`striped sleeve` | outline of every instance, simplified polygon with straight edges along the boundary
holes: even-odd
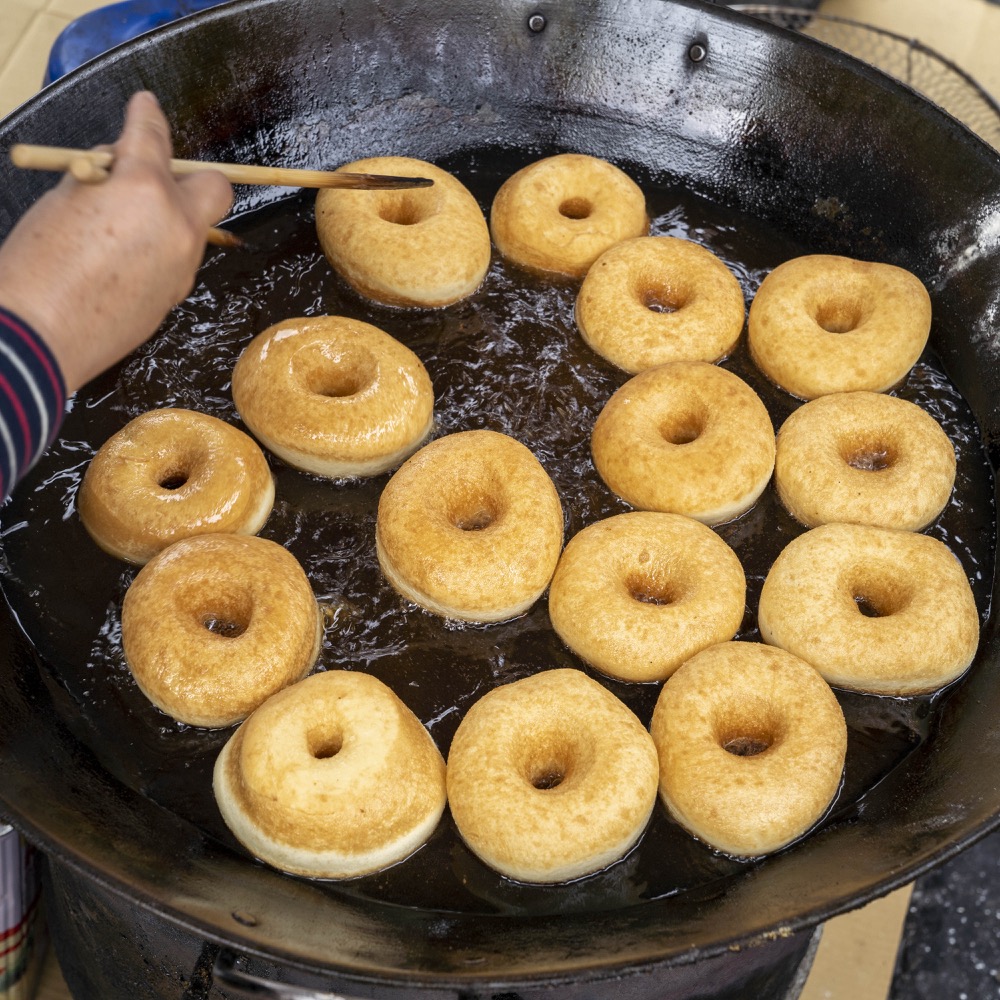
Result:
[[[66,388],[61,372],[55,359],[48,347],[31,327],[14,314],[0,307],[0,497],[6,498],[19,479],[52,443],[58,431],[66,405]]]

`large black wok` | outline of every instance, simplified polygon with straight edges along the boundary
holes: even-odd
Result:
[[[1000,825],[1000,648],[993,618],[993,471],[1000,456],[1000,381],[996,362],[1000,316],[1000,161],[992,149],[919,97],[833,50],[696,0],[579,0],[575,2],[247,0],[219,7],[129,43],[58,82],[0,125],[0,148],[19,141],[86,147],[116,135],[125,99],[140,86],[156,90],[174,126],[179,156],[320,168],[385,151],[472,167],[495,162],[507,170],[551,151],[571,149],[612,158],[659,192],[680,188],[718,220],[730,213],[765,227],[772,245],[885,260],[914,270],[931,289],[935,312],[930,365],[946,374],[968,404],[981,437],[968,448],[988,485],[972,506],[983,630],[980,652],[969,675],[942,696],[911,704],[876,698],[856,714],[858,737],[866,718],[910,719],[915,738],[816,833],[764,863],[737,864],[699,854],[710,875],[677,892],[571,887],[525,901],[502,887],[492,905],[425,905],[426,894],[378,900],[378,886],[361,891],[286,877],[250,861],[199,808],[186,809],[173,778],[146,782],[129,770],[128,757],[147,753],[142,725],[100,726],[101,677],[83,685],[66,649],[90,649],[92,623],[72,609],[90,597],[68,587],[43,609],[7,611],[0,641],[0,805],[53,859],[53,911],[82,949],[65,957],[70,981],[85,996],[207,996],[212,975],[243,955],[269,979],[301,979],[355,996],[528,994],[601,996],[614,977],[616,994],[704,996],[796,953],[815,925],[911,880]],[[13,516],[35,502],[23,498],[5,511],[4,581],[23,598],[35,569],[94,561],[98,572],[112,573],[92,548],[66,549],[53,533]],[[17,171],[0,164],[0,236],[53,179]],[[110,396],[123,419],[131,405],[127,365],[78,400],[67,428],[86,428],[90,403]],[[236,212],[266,211],[288,192],[240,191]],[[24,489],[31,497],[66,486],[39,473]],[[427,851],[431,858],[456,858],[446,839]],[[182,760],[196,738],[173,729]],[[74,440],[82,464],[100,440]],[[412,878],[434,883],[433,867]],[[115,703],[106,719],[128,718]],[[740,968],[713,979],[711,968]]]

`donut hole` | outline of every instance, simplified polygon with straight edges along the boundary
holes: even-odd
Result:
[[[863,318],[863,311],[858,301],[853,299],[837,298],[831,298],[819,304],[814,317],[816,322],[825,332],[838,334],[850,332],[858,328]]]
[[[224,639],[234,639],[244,634],[249,627],[252,615],[252,607],[249,594],[241,592],[233,592],[228,594],[215,595],[213,605],[202,609],[197,617],[202,627],[217,637]]]
[[[357,394],[373,383],[377,376],[377,362],[370,352],[353,348],[348,348],[321,359],[312,359],[311,363],[303,364],[301,370],[296,373],[301,385],[309,393],[329,398],[346,398]]]
[[[716,739],[718,745],[728,753],[740,757],[748,757],[759,756],[782,742],[785,735],[785,727],[765,705],[744,706],[739,714],[723,721],[717,726]]]
[[[533,768],[529,778],[531,785],[536,789],[545,791],[558,787],[566,777],[565,770],[555,761],[543,764],[539,763]]]
[[[593,212],[593,205],[590,200],[580,196],[576,196],[565,199],[560,203],[558,211],[564,217],[573,220],[583,220],[588,218]]]
[[[727,752],[737,756],[754,756],[764,752],[770,747],[771,743],[751,736],[737,736],[722,745]]]
[[[339,753],[343,746],[343,734],[338,731],[331,731],[324,727],[316,727],[307,731],[306,738],[308,751],[313,758],[320,760],[333,758]]]
[[[434,214],[433,207],[423,199],[399,191],[396,198],[386,199],[378,206],[378,215],[382,220],[395,225],[404,226],[416,225]]]
[[[665,314],[676,312],[684,307],[687,303],[687,298],[676,289],[661,282],[648,282],[640,285],[636,291],[636,296],[645,308],[653,312]]]
[[[496,495],[488,492],[471,489],[452,497],[447,509],[447,520],[462,532],[475,532],[487,529],[499,520],[503,511],[503,506]]]
[[[664,441],[670,444],[677,445],[689,444],[697,440],[704,431],[707,423],[705,414],[698,411],[690,410],[669,415],[659,426],[659,432]]]
[[[203,627],[213,634],[226,639],[236,638],[245,633],[248,626],[248,621],[242,621],[222,616],[208,615],[202,619]]]
[[[206,457],[202,448],[195,444],[189,447],[184,447],[163,458],[162,462],[153,471],[153,478],[157,487],[170,493],[180,490],[204,472]]]
[[[538,791],[549,791],[568,784],[578,775],[587,770],[592,754],[586,745],[572,735],[561,731],[547,731],[543,730],[520,742],[518,767],[526,782]]]
[[[169,491],[173,491],[182,488],[189,480],[189,474],[185,471],[176,471],[162,474],[157,478],[157,483],[160,488]]]
[[[895,567],[880,575],[864,574],[852,580],[848,589],[859,614],[867,618],[884,618],[900,613],[909,605],[912,596],[909,584],[900,577]]]
[[[878,472],[892,468],[898,460],[897,450],[889,443],[881,440],[871,439],[869,440],[856,440],[843,442],[841,446],[841,455],[846,464],[855,469],[862,471]]]
[[[676,581],[667,578],[663,575],[650,572],[632,572],[625,577],[624,584],[631,598],[641,603],[656,605],[672,605],[681,599],[682,592]]]

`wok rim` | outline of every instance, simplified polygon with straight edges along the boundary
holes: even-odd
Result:
[[[213,918],[176,899],[166,901],[149,885],[146,874],[127,864],[109,841],[106,850],[83,851],[72,843],[73,833],[54,795],[49,810],[19,782],[0,785],[0,801],[14,825],[54,860],[86,875],[104,888],[218,944],[308,970],[332,971],[352,981],[380,986],[450,988],[488,983],[495,987],[516,988],[604,979],[691,963],[723,955],[732,949],[755,947],[778,935],[801,932],[901,887],[962,852],[1000,827],[1000,798],[992,814],[962,829],[961,833],[867,884],[862,894],[848,887],[831,893],[825,904],[799,913],[778,924],[770,922],[754,931],[722,936],[709,945],[656,953],[655,941],[647,946],[644,954],[619,961],[602,956],[578,956],[563,968],[501,974],[451,969],[446,972],[360,968],[315,963],[314,958],[264,940],[257,934],[219,919],[225,907]],[[0,122],[0,134],[17,131],[63,92],[160,42],[198,29],[201,24],[280,4],[282,0],[231,0],[125,42],[53,83]],[[929,104],[911,90],[840,51],[800,36],[794,44],[815,47],[829,63],[847,66],[861,76]],[[748,16],[694,0],[680,0],[677,6],[750,23]],[[990,149],[982,140],[935,107],[953,133]],[[997,645],[996,619],[992,616],[981,637],[981,648]],[[109,777],[108,796],[141,797]],[[591,914],[573,914],[556,917],[561,922],[589,922]],[[476,921],[488,924],[503,923],[508,917],[475,914]],[[755,29],[766,34],[788,34],[773,26],[754,21]],[[206,845],[206,861],[222,849],[213,843]],[[72,799],[72,789],[66,788],[66,799]],[[995,601],[997,584],[994,573],[993,592]],[[195,829],[196,838],[209,839]],[[996,471],[995,456],[991,456],[991,467]],[[885,780],[901,780],[897,773]],[[180,816],[175,821],[190,826]]]

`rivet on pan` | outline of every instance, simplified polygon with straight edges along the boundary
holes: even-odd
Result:
[[[689,47],[688,56],[691,61],[695,63],[699,63],[705,59],[707,55],[707,46],[699,42],[696,42]]]
[[[258,919],[252,914],[242,911],[233,911],[231,915],[236,922],[248,927],[255,927],[258,923]]]
[[[541,13],[535,13],[529,17],[527,24],[530,30],[535,33],[543,31],[546,26],[546,19]]]

